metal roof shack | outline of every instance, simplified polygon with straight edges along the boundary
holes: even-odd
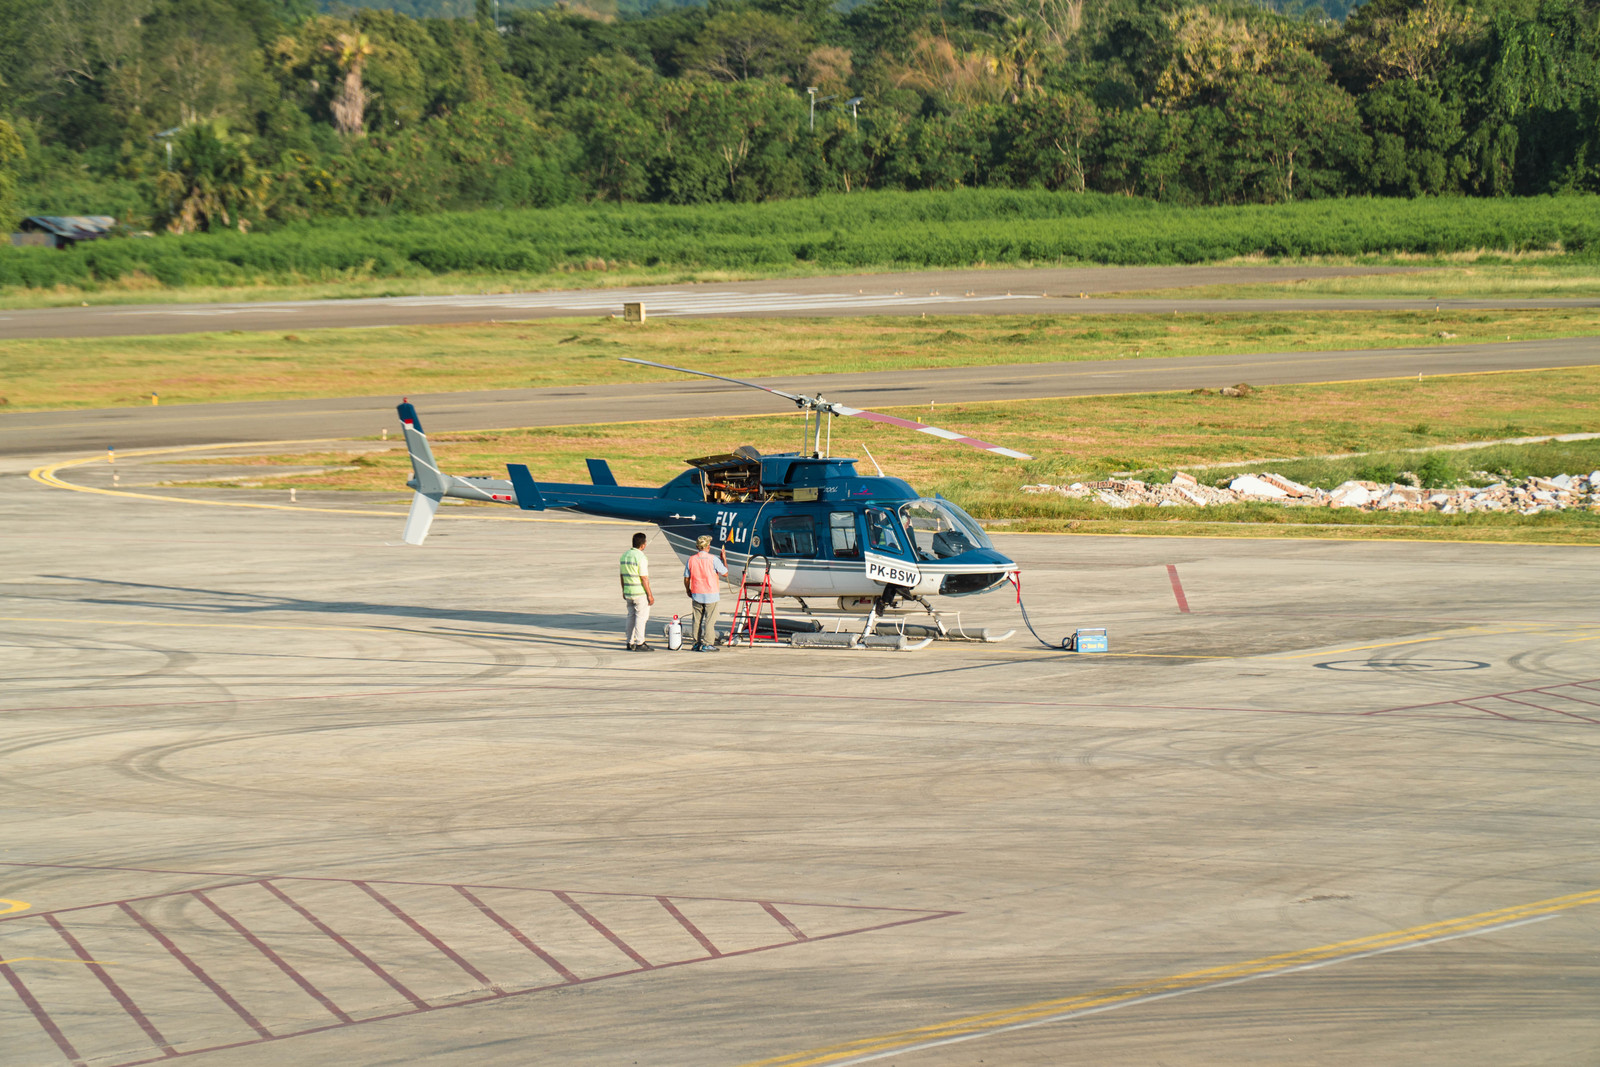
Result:
[[[94,240],[108,236],[116,223],[114,216],[31,216],[21,220],[19,231],[10,235],[13,246],[42,246],[58,248],[70,247],[81,241]]]

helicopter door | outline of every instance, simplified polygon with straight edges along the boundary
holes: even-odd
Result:
[[[768,522],[767,533],[768,558],[771,562],[771,573],[775,592],[810,596],[816,591],[812,588],[821,573],[816,567],[802,562],[816,559],[820,553],[816,518],[808,514],[775,516]]]
[[[865,554],[867,577],[875,583],[913,588],[921,582],[922,576],[919,568],[913,563],[893,513],[877,507],[868,507],[864,513],[867,534]]]

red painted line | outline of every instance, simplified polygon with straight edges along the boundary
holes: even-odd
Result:
[[[775,919],[798,941],[810,940],[800,929],[771,902],[762,901],[761,905],[766,912]]]
[[[502,995],[497,994],[461,999],[438,1005],[426,1005],[411,1011],[402,1010],[355,1020],[349,1024],[328,1024],[268,1038],[239,1041],[181,1052],[178,1056],[187,1056],[261,1044],[293,1037],[342,1029],[346,1027],[407,1017],[424,1013],[462,1007],[562,988],[569,988],[571,984],[587,984],[641,973],[647,970],[667,969],[705,962],[702,958],[614,972],[582,979],[575,983],[558,983],[518,990]],[[954,916],[962,913],[954,911],[928,913],[887,923],[824,935],[809,940],[820,941]],[[724,959],[792,947],[793,941],[732,951],[724,954]],[[163,1062],[159,1057],[120,1063],[113,1067],[144,1067],[149,1064]]]
[[[265,1039],[274,1036],[250,1012],[157,928],[151,924],[126,902],[117,906],[138,924],[191,972],[193,976],[209,989],[243,1021]]]
[[[153,873],[193,874],[236,877],[249,880],[202,888],[206,892],[246,885],[259,885],[263,878],[279,881],[302,881],[349,884],[353,879],[322,876],[304,876],[233,872],[193,871],[125,866],[32,863],[15,861],[0,861],[0,866],[15,866],[29,868],[102,870]],[[808,907],[826,907],[844,910],[896,911],[909,913],[926,914],[929,910],[883,905],[853,905],[818,903],[814,901],[773,901],[774,904]],[[512,886],[496,884],[468,884],[467,888],[549,893],[559,892],[546,886]],[[368,879],[373,884],[458,888],[457,884],[389,879]],[[673,894],[674,899],[748,903],[763,903],[749,898]],[[38,918],[46,914],[58,914],[90,907],[104,907],[121,901],[109,901],[46,912],[29,912],[19,918]],[[588,895],[641,898],[647,894],[587,889],[577,890],[569,889],[564,892],[579,892]],[[127,899],[132,902],[177,895],[190,891],[174,891]],[[939,917],[961,914],[955,911],[939,911]],[[1244,710],[1240,709],[1199,709],[1204,710]]]
[[[586,921],[603,936],[638,964],[641,969],[652,969],[654,966],[611,931],[599,920],[564,892],[556,891],[552,894]]]
[[[302,918],[360,962],[418,1009],[427,1008],[427,1002],[411,991],[359,949],[325,924],[308,910],[279,889],[268,880],[263,880],[258,883],[292,909]]]
[[[50,913],[42,916],[77,956],[85,961],[91,971],[124,1010],[135,1022],[152,1042],[168,1056],[178,1055],[176,1051],[131,998],[100,964],[96,963],[78,940]]]
[[[1567,687],[1559,686],[1548,688],[1542,691],[1568,700],[1593,706],[1600,707],[1600,701],[1593,701],[1556,691]],[[1589,691],[1586,687],[1581,687]]]
[[[546,966],[569,982],[583,981],[563,965],[562,961],[558,960],[536,944],[492,907],[474,896],[467,886],[451,886],[456,892],[467,898],[475,907],[493,920],[495,925],[517,939],[517,943],[544,962]]]
[[[459,893],[521,944],[564,978],[569,983],[580,982],[579,977],[566,967],[562,963],[524,935],[520,930],[471,893],[465,885],[453,886]]]
[[[697,928],[681,911],[671,900],[664,896],[657,896],[657,901],[683,926],[708,953],[710,957],[719,957],[723,955],[702,931]]]
[[[1470,700],[1485,699],[1505,699],[1501,698],[1476,697],[1465,700],[1450,702],[1441,702],[1435,705],[1426,705],[1422,708],[1433,707],[1459,707],[1471,711],[1491,716],[1508,721],[1526,721],[1517,716],[1491,709],[1482,708],[1470,702]]]
[[[1501,699],[1550,713],[1567,716],[1580,721],[1593,724],[1600,724],[1600,720],[1555,708],[1551,708],[1534,702],[1513,697],[1502,697]],[[1543,695],[1551,695],[1544,691],[1535,691]]]
[[[285,961],[272,949],[233,916],[218,905],[202,891],[197,890],[191,893],[278,968],[291,980],[341,1022],[348,1023],[353,1020],[299,972]]]
[[[409,690],[391,694],[356,692],[345,692],[287,697],[152,702],[140,704],[110,704],[0,708],[5,712],[92,710],[112,710],[130,707],[176,707],[263,702],[349,699],[388,695],[424,695],[454,693],[502,693],[526,691],[576,692],[599,696],[631,697],[641,693],[680,697],[703,696],[708,698],[749,697],[770,698],[771,692],[650,687],[598,689],[592,686],[544,684],[519,684],[515,685],[461,687],[431,690]],[[1140,710],[1259,711],[1264,709],[1230,707],[1134,704],[1076,701],[1048,701],[1017,699],[966,699],[927,697],[909,697],[873,694],[870,699],[882,703],[943,704],[964,706],[1126,708]],[[837,696],[796,692],[785,694],[791,698],[836,702]],[[1265,709],[1296,714],[1296,709]]]
[[[1190,613],[1190,609],[1181,585],[1176,566],[1169,563],[1166,567],[1170,582],[1180,613]]]
[[[361,889],[470,976],[487,988],[502,992],[500,986],[396,905],[364,881],[354,881],[354,885]]]
[[[177,890],[135,897],[55,909],[47,912],[32,912],[0,918],[0,923],[32,918],[36,919],[48,915],[59,915],[79,911],[158,899],[177,895]],[[155,873],[181,873],[214,874],[218,872],[196,872],[166,871],[155,869],[52,864],[14,863],[0,860],[0,865],[45,868],[101,870],[122,870]],[[208,890],[252,884],[258,876],[240,875],[252,881],[228,883],[201,888]]]
[[[1402,706],[1383,710],[1387,712],[1405,711],[1438,706],[1444,704],[1461,703],[1465,700],[1487,699],[1498,697],[1506,697],[1567,687],[1575,687],[1586,688],[1600,681],[1600,678],[1578,682],[1567,682],[1552,686],[1536,687],[1478,695],[1455,701],[1441,701],[1425,704]]]
[[[73,1046],[26,986],[8,964],[0,963],[0,975],[3,975],[46,1033],[54,1042],[62,1053],[73,1063],[74,1067],[84,1067],[83,1061]]]

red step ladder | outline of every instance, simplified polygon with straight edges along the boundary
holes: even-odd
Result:
[[[745,637],[747,647],[752,647],[756,640],[778,642],[780,638],[778,633],[770,574],[764,574],[759,584],[742,581],[727,644],[732,645],[741,637]],[[765,634],[759,632],[764,621],[768,624],[770,632]]]

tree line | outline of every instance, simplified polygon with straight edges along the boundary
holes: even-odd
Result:
[[[1283,10],[1221,0],[869,0],[845,11],[830,0],[713,0],[705,7],[659,6],[630,17],[575,1],[547,10],[501,10],[477,0],[471,17],[423,18],[369,7],[319,15],[306,0],[0,0],[0,213],[111,213],[130,226],[182,232],[248,228],[281,220],[608,201],[692,204],[759,201],[870,189],[1031,188],[1123,194],[1179,204],[1273,203],[1338,196],[1522,195],[1600,190],[1600,0],[1372,0],[1348,13],[1295,3]]]

